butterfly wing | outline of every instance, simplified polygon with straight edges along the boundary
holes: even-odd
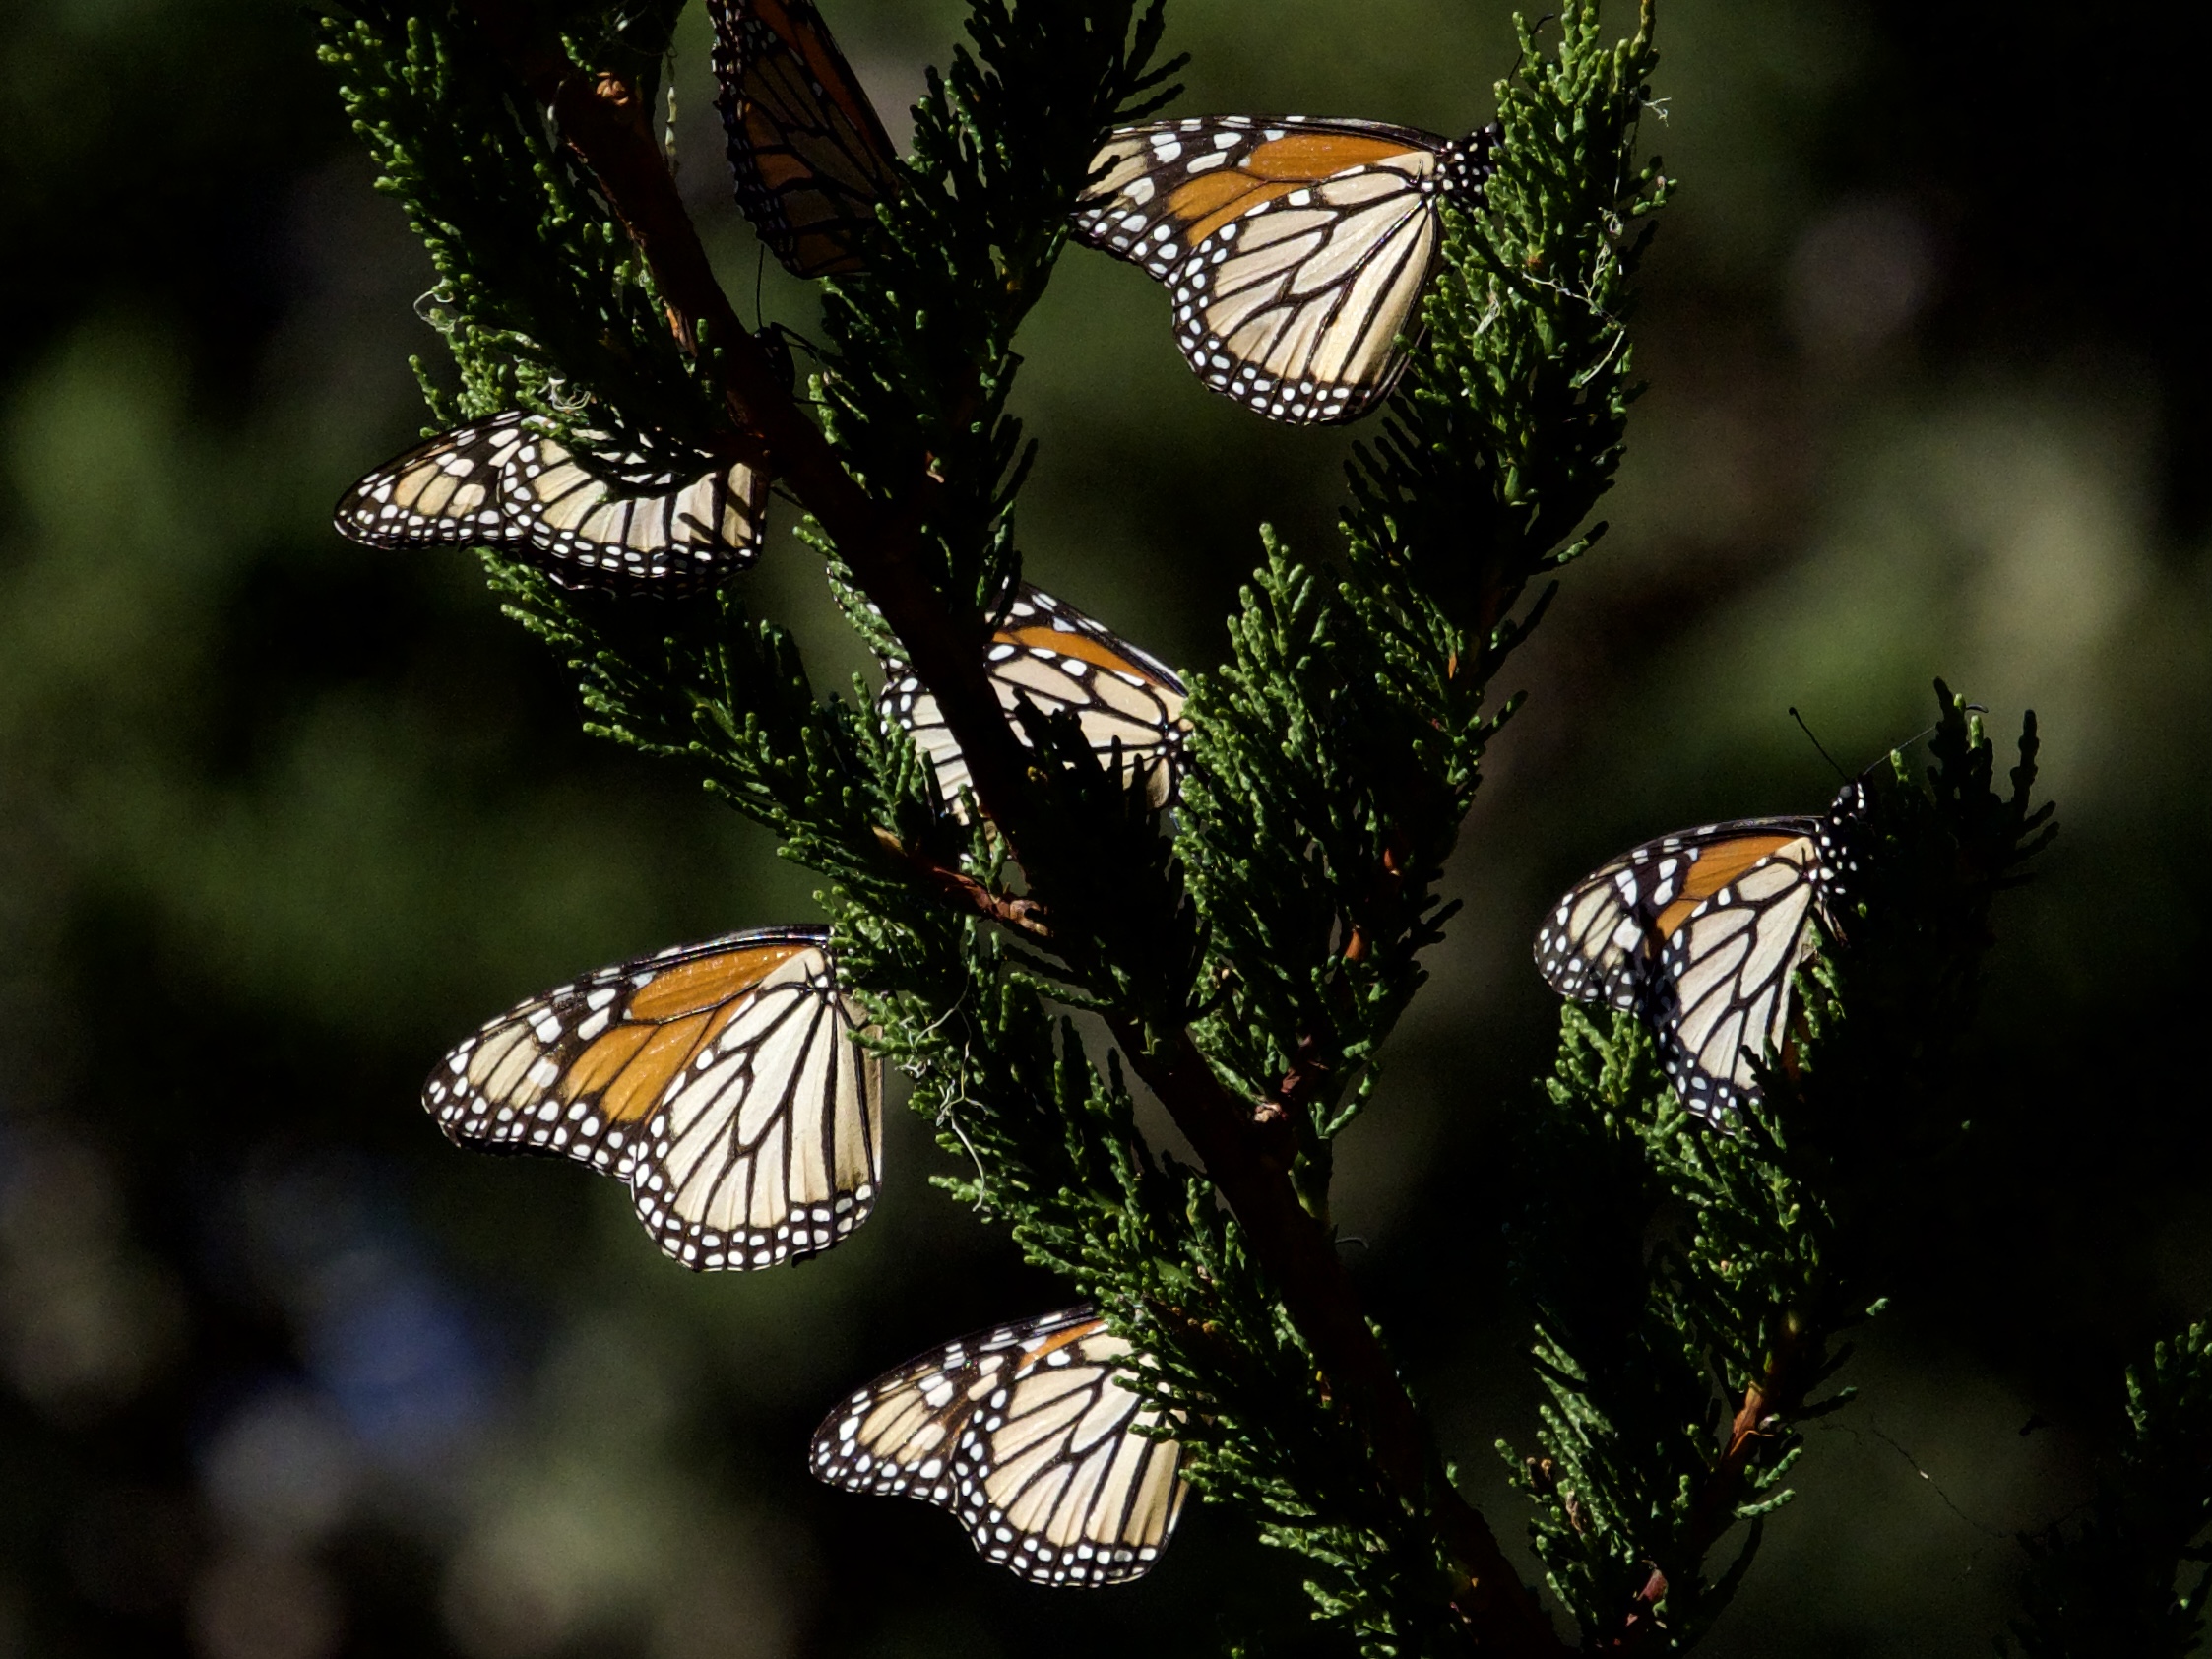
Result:
[[[334,518],[339,532],[372,546],[391,548],[453,544],[494,547],[520,554],[565,587],[682,594],[713,586],[752,562],[760,543],[767,479],[758,469],[701,455],[696,471],[649,473],[638,455],[604,456],[602,470],[590,469],[569,449],[538,431],[519,410],[440,435],[365,477],[340,501]]]
[[[1125,768],[1142,778],[1155,805],[1171,799],[1182,761],[1184,685],[1170,669],[1070,606],[1024,583],[987,647],[988,674],[1002,707],[1011,714],[1024,698],[1044,712],[1074,711],[1093,749],[1104,757],[1119,742]],[[881,712],[907,729],[933,764],[944,798],[956,808],[969,780],[968,768],[933,697],[904,665],[886,664],[888,682],[878,701]]]
[[[1538,968],[1560,995],[1642,1010],[1658,1035],[1662,1063],[1685,1105],[1711,1118],[1737,1104],[1752,1083],[1744,1049],[1779,1048],[1787,1029],[1789,977],[1811,947],[1806,926],[1828,871],[1820,851],[1830,820],[1800,815],[1711,824],[1644,844],[1593,873],[1565,894],[1537,937]]]
[[[336,528],[348,538],[374,547],[392,549],[438,544],[504,544],[513,535],[502,507],[502,479],[508,463],[529,438],[518,413],[443,432],[362,479],[340,501],[334,515]]]
[[[1090,1309],[1079,1309],[979,1332],[917,1357],[880,1376],[853,1396],[818,1427],[809,1448],[811,1467],[818,1479],[844,1490],[877,1496],[907,1496],[950,1509],[958,1507],[958,1456],[971,1423],[986,1402],[1012,1381],[1026,1345],[1065,1325],[1083,1322]]]
[[[1128,1581],[1148,1571],[1175,1527],[1188,1488],[1178,1475],[1180,1447],[1136,1432],[1159,1418],[1116,1377],[1131,1351],[1085,1306],[980,1333],[910,1361],[859,1391],[818,1429],[811,1451],[816,1477],[850,1491],[914,1497],[958,1514],[980,1554],[1031,1581],[1055,1585],[1102,1585]]]
[[[1657,1035],[1662,1067],[1686,1109],[1717,1122],[1756,1091],[1752,1063],[1766,1051],[1780,1052],[1788,1033],[1790,977],[1813,949],[1808,925],[1818,889],[1817,837],[1809,833],[1776,845],[1772,836],[1751,837],[1749,846],[1722,844],[1722,859],[1750,859],[1733,878],[1696,903],[1665,939],[1644,1010]]]
[[[962,1517],[980,1553],[1036,1583],[1100,1585],[1129,1581],[1149,1571],[1178,1520],[1188,1487],[1179,1477],[1180,1446],[1136,1433],[1137,1426],[1157,1424],[1157,1414],[1117,1380],[1116,1368],[1131,1357],[1128,1345],[1092,1321],[1038,1339],[1026,1351],[1002,1405],[994,1394],[969,1429],[961,1456],[965,1471]]]
[[[1666,940],[1701,906],[1719,897],[1739,877],[1794,842],[1818,837],[1822,820],[1804,815],[1714,823],[1653,840],[1609,862],[1570,889],[1539,932],[1535,952],[1540,971],[1555,991],[1574,1000],[1605,1000],[1621,1009],[1635,1006]]]
[[[796,275],[811,278],[859,268],[859,232],[874,220],[874,205],[891,187],[895,152],[874,109],[810,0],[712,0],[718,95],[739,208],[783,264]]]
[[[1405,362],[1398,338],[1417,327],[1417,306],[1436,258],[1441,231],[1434,200],[1461,175],[1446,162],[1459,148],[1431,134],[1380,123],[1283,117],[1214,117],[1118,129],[1099,154],[1073,223],[1076,238],[1142,267],[1170,290],[1177,343],[1202,382],[1271,418],[1299,424],[1355,420],[1387,396]]]
[[[694,1269],[758,1268],[824,1250],[865,1220],[882,1180],[880,1062],[854,1041],[859,1011],[838,989],[822,927],[754,929],[602,969],[503,1014],[449,1053],[425,1084],[423,1103],[452,1140],[480,1149],[564,1155],[624,1181],[645,1224],[667,1253]]]
[[[570,587],[599,587],[679,594],[710,588],[754,560],[761,541],[766,476],[745,463],[723,465],[703,456],[701,471],[654,474],[614,487],[551,438],[532,432],[507,461],[502,474],[502,501],[514,535],[555,581]],[[624,454],[610,464],[634,476],[643,458]]]

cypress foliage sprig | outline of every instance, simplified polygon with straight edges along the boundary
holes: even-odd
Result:
[[[1521,64],[1499,87],[1494,164],[1480,211],[1449,210],[1439,268],[1422,314],[1426,332],[1373,442],[1355,448],[1342,575],[1299,565],[1275,540],[1232,628],[1232,663],[1196,680],[1190,710],[1197,766],[1182,844],[1229,993],[1205,1028],[1207,1052],[1254,1096],[1282,1101],[1298,1132],[1303,1190],[1325,1189],[1329,1140],[1350,1123],[1374,1084],[1373,1055],[1424,979],[1418,960],[1450,916],[1433,892],[1476,790],[1483,751],[1516,704],[1489,705],[1489,680],[1540,616],[1548,595],[1514,618],[1529,582],[1577,553],[1599,531],[1571,541],[1612,479],[1634,388],[1624,319],[1627,286],[1670,187],[1657,160],[1637,160],[1637,135],[1657,58],[1648,6],[1629,39],[1609,39],[1594,6],[1562,10],[1556,50],[1544,51],[1523,24]]]
[[[691,363],[669,329],[650,269],[590,174],[550,128],[543,112],[453,7],[415,8],[368,0],[347,15],[322,20],[320,57],[336,75],[345,110],[381,170],[376,188],[400,200],[438,280],[420,304],[425,317],[442,334],[459,369],[458,391],[445,393],[417,360],[431,412],[442,422],[486,416],[518,406],[543,416],[565,437],[589,402],[594,423],[648,457],[716,447],[727,431]],[[622,12],[578,20],[608,56],[658,65],[678,8],[664,2],[642,17]]]
[[[1528,1122],[1526,1203],[1509,1231],[1517,1274],[1537,1313],[1536,1363],[1548,1394],[1537,1456],[1507,1458],[1540,1511],[1531,1531],[1553,1591],[1574,1615],[1588,1651],[1689,1648],[1727,1606],[1757,1554],[1764,1516],[1788,1500],[1803,1424],[1848,1402],[1850,1389],[1824,1393],[1850,1353],[1840,1339],[1882,1305],[1869,1276],[1882,1218],[1854,1194],[1921,1159],[1942,1117],[1944,1064],[1978,986],[1991,898],[2054,834],[2050,806],[2031,807],[2037,737],[2029,715],[2007,794],[1992,788],[1993,749],[1976,714],[1938,682],[1939,715],[1924,779],[1899,755],[1873,784],[1872,827],[1848,893],[1843,926],[1797,975],[1789,1051],[1760,1068],[1760,1095],[1724,1133],[1695,1122],[1664,1081],[1643,1019],[1623,1010],[1605,1027],[1570,1003],[1547,1103]],[[1706,1559],[1740,1524],[1736,1556],[1716,1573]]]
[[[915,150],[896,194],[880,207],[880,235],[867,246],[865,274],[833,282],[825,291],[824,427],[854,476],[883,500],[919,513],[920,576],[976,610],[996,608],[1018,575],[1011,515],[1027,461],[1019,424],[1004,410],[1018,364],[1013,336],[1045,288],[1092,157],[1109,127],[1147,114],[1174,93],[1166,84],[1176,66],[1152,64],[1164,25],[1164,1],[1051,8],[980,0],[946,76],[933,71],[915,112]]]
[[[2116,1455],[2099,1470],[2096,1491],[2084,1514],[2021,1538],[2029,1559],[2023,1617],[2012,1627],[2017,1646],[1999,1645],[2033,1659],[2176,1659],[2201,1648],[2208,1596],[2212,1596],[2212,1552],[2202,1540],[2212,1521],[2212,1324],[2200,1322],[2155,1347],[2148,1368],[2130,1368],[2125,1375],[2126,1413]]]
[[[1559,45],[1547,53],[1526,19],[1515,21],[1522,54],[1517,72],[1499,85],[1495,167],[1480,213],[1455,213],[1442,267],[1424,314],[1436,346],[1414,362],[1406,393],[1393,403],[1378,440],[1357,447],[1347,526],[1355,561],[1413,570],[1420,589],[1482,647],[1535,575],[1574,558],[1604,532],[1585,522],[1611,484],[1620,457],[1629,405],[1637,394],[1626,328],[1632,279],[1673,186],[1656,158],[1639,159],[1637,141],[1658,58],[1649,4],[1629,38],[1609,40],[1594,10],[1578,7],[1558,13]]]
[[[576,671],[591,731],[684,765],[824,877],[838,970],[959,1173],[943,1182],[1099,1307],[1138,1352],[1128,1382],[1157,1402],[1197,1485],[1305,1563],[1314,1610],[1370,1654],[1565,1652],[1487,1522],[1465,1502],[1338,1256],[1327,1208],[1331,1144],[1372,1095],[1377,1058],[1448,916],[1435,887],[1511,700],[1490,686],[1549,596],[1530,589],[1592,542],[1634,393],[1625,326],[1630,281],[1669,182],[1636,149],[1655,60],[1649,6],[1628,39],[1609,39],[1593,0],[1570,0],[1498,91],[1496,171],[1479,210],[1450,209],[1421,335],[1376,438],[1355,452],[1340,567],[1298,563],[1271,538],[1232,630],[1232,662],[1194,681],[1181,801],[1167,814],[1067,717],[1002,709],[983,671],[983,645],[1021,576],[1015,511],[1031,451],[1009,411],[1018,330],[1045,288],[1100,142],[1168,97],[1161,0],[976,0],[949,71],[932,76],[856,273],[829,284],[814,383],[799,396],[720,292],[644,115],[677,7],[473,0],[411,9],[377,0],[324,31],[348,109],[433,255],[435,318],[461,365],[460,414],[529,408],[567,433],[754,460],[801,504],[800,534],[863,640],[912,668],[940,707],[973,781],[957,803],[866,692],[824,697],[788,633],[728,592],[683,606],[622,606],[565,592],[526,565],[488,560],[503,603]],[[1980,732],[1944,729],[1933,803],[1903,810],[1883,859],[1905,872],[1800,988],[1807,1015],[1798,1069],[1735,1137],[1703,1133],[1666,1100],[1640,1029],[1573,1015],[1535,1165],[1549,1172],[1522,1231],[1558,1248],[1523,1251],[1551,1405],[1532,1489],[1547,1505],[1538,1550],[1587,1637],[1687,1640],[1726,1601],[1741,1569],[1704,1577],[1709,1546],[1780,1494],[1791,1431],[1838,1360],[1830,1341],[1864,1306],[1831,1262],[1835,1224],[1816,1158],[1823,1105],[1904,1054],[1905,1021],[1946,1031],[1968,1004],[1987,902],[2027,845],[2029,752],[2011,802],[1993,806]],[[1139,1084],[1162,1100],[1200,1156],[1195,1168],[1148,1148],[1134,1121]],[[1668,1249],[1647,1258],[1642,1234],[1668,1205],[1683,1217]],[[1085,1040],[1068,1010],[1102,1015],[1108,1041]],[[1586,1283],[1559,1281],[1544,1260],[1587,1262]]]

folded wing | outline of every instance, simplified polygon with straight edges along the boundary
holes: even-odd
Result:
[[[584,456],[542,433],[525,412],[515,411],[440,434],[360,479],[340,501],[334,519],[340,533],[373,547],[474,545],[509,551],[535,564],[562,586],[678,595],[711,588],[753,561],[760,543],[768,479],[752,466],[699,455],[696,467],[673,470],[631,453],[605,451]]]
[[[813,1438],[812,1465],[817,1478],[850,1491],[916,1498],[957,1514],[982,1556],[1035,1583],[1089,1586],[1126,1582],[1149,1571],[1173,1531],[1187,1494],[1176,1443],[1138,1432],[1159,1426],[1158,1412],[1122,1385],[1116,1373],[1132,1353],[1086,1305],[966,1337],[885,1373],[827,1418]]]

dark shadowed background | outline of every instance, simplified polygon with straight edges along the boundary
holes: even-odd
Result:
[[[424,1070],[479,1019],[585,967],[737,926],[813,917],[812,881],[680,774],[584,739],[565,677],[493,608],[470,557],[368,552],[327,528],[336,494],[420,429],[408,355],[439,349],[411,309],[427,268],[340,120],[302,14],[273,0],[51,0],[0,10],[0,175],[9,272],[0,395],[0,1659],[186,1654],[212,1659],[1092,1655],[1311,1647],[1292,1574],[1227,1513],[1197,1509],[1151,1579],[1115,1592],[1042,1591],[979,1563],[949,1516],[812,1485],[804,1437],[841,1392],[926,1344],[1068,1298],[923,1180],[940,1158],[902,1116],[880,1214],[850,1244],[797,1270],[695,1280],[659,1257],[615,1187],[567,1165],[474,1158],[447,1147],[415,1103]],[[1506,1128],[1551,1051],[1555,1013],[1527,947],[1548,899],[1627,842],[1706,817],[1814,808],[1834,779],[1784,714],[1795,703],[1849,768],[1927,724],[1938,671],[2011,727],[2034,705],[2066,834],[2013,899],[1958,1106],[1978,1134],[1933,1202],[1890,1214],[1896,1298],[1850,1368],[1864,1400],[1818,1429],[1759,1569],[1708,1649],[1717,1656],[1987,1654],[2022,1565],[2009,1536],[2077,1504],[2125,1363],[2212,1302],[2205,1092],[2192,1078],[2207,908],[2207,328],[2195,272],[2196,41],[2096,32],[2079,7],[1841,0],[1666,0],[1656,144],[1684,184],[1651,260],[1635,347],[1650,383],[1601,542],[1508,680],[1527,687],[1452,874],[1464,910],[1339,1162],[1347,1249],[1467,1477],[1502,1534],[1522,1536],[1493,1443],[1529,1444],[1535,1402],[1494,1221],[1516,1177]],[[1074,250],[1032,325],[1022,405],[1044,448],[1021,520],[1032,575],[1177,664],[1211,666],[1264,518],[1312,554],[1330,551],[1345,436],[1272,428],[1198,388],[1170,348],[1163,295],[1132,269]],[[1299,109],[1470,129],[1512,54],[1504,0],[1173,0],[1170,47],[1195,54],[1180,111]],[[824,0],[862,77],[888,111],[907,104],[958,27],[953,0]],[[682,182],[744,307],[758,260],[727,195],[696,15],[677,71]],[[750,581],[763,607],[827,640],[818,577],[782,534]],[[771,270],[767,309],[804,328],[807,297]]]

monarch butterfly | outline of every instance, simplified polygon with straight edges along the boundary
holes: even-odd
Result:
[[[716,34],[714,65],[738,207],[782,263],[796,276],[810,278],[858,269],[860,232],[874,222],[874,204],[892,187],[896,154],[880,120],[810,0],[710,0]]]
[[[1766,1048],[1780,1053],[1789,1033],[1789,979],[1814,949],[1810,922],[1838,933],[1845,880],[1857,871],[1870,797],[1863,781],[1842,789],[1826,815],[1769,817],[1710,824],[1646,843],[1593,872],[1564,896],[1538,936],[1534,953],[1543,976],[1563,996],[1637,1010],[1653,1025],[1665,1073],[1687,1109],[1714,1123],[1755,1094],[1753,1062]]]
[[[918,1499],[955,1513],[983,1557],[1035,1583],[1097,1586],[1130,1581],[1149,1571],[1176,1525],[1188,1489],[1179,1474],[1180,1446],[1135,1432],[1161,1419],[1115,1376],[1133,1351],[1085,1305],[971,1335],[911,1360],[858,1391],[822,1423],[811,1443],[811,1465],[817,1479],[849,1491]]]
[[[1126,771],[1142,777],[1154,805],[1166,805],[1173,796],[1183,756],[1185,687],[1173,670],[1079,610],[1025,583],[988,640],[987,672],[1001,704],[1010,714],[1024,697],[1043,711],[1074,710],[1092,748],[1104,756],[1119,741]],[[878,700],[879,711],[909,730],[932,763],[945,799],[957,809],[969,777],[968,768],[933,697],[903,664],[886,662],[888,681]]]
[[[422,1101],[451,1140],[479,1149],[563,1155],[627,1183],[640,1218],[666,1253],[695,1270],[760,1268],[826,1250],[866,1219],[881,1183],[881,1064],[853,1040],[859,1012],[838,989],[825,927],[800,925],[755,929],[603,968],[501,1014],[449,1053],[426,1081]]]
[[[768,478],[755,468],[700,455],[695,471],[657,471],[639,454],[599,455],[591,467],[516,411],[440,434],[364,477],[337,504],[334,523],[341,534],[374,547],[397,548],[443,544],[496,547],[520,553],[564,587],[628,589],[682,594],[713,586],[753,561],[760,542]]]
[[[1457,140],[1381,122],[1230,115],[1119,128],[1097,155],[1073,221],[1076,239],[1139,266],[1171,291],[1176,342],[1201,381],[1264,415],[1293,424],[1356,420],[1388,395],[1407,358],[1397,340],[1418,331],[1418,307],[1441,245],[1441,201],[1479,204],[1492,168],[1493,127]]]

